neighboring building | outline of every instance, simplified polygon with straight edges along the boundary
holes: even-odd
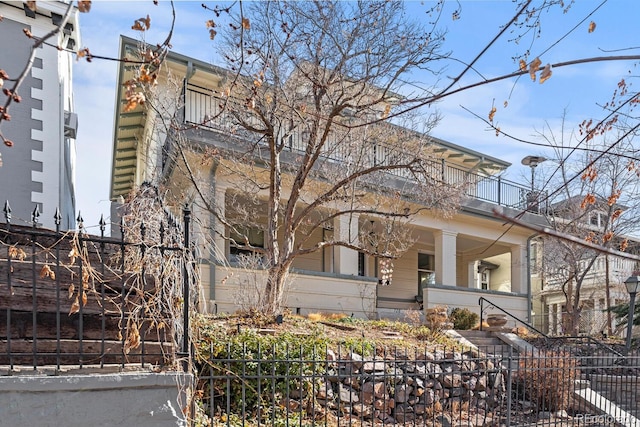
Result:
[[[300,257],[294,264],[293,282],[284,304],[293,312],[338,311],[358,316],[401,317],[404,310],[441,305],[479,310],[479,297],[483,296],[522,319],[529,318],[530,290],[528,276],[528,245],[531,231],[507,224],[493,215],[493,209],[500,207],[507,214],[521,214],[524,221],[541,222],[540,215],[522,211],[526,206],[527,188],[498,177],[510,164],[499,159],[435,138],[430,138],[438,157],[438,171],[445,180],[463,177],[469,183],[462,207],[451,219],[435,218],[427,212],[414,217],[411,223],[417,241],[401,258],[394,261],[392,281],[386,286],[378,285],[383,279],[377,260],[351,249],[337,247]],[[123,61],[119,70],[111,185],[111,200],[115,202],[147,180],[162,184],[165,191],[189,195],[194,189],[165,153],[172,145],[172,135],[154,130],[155,111],[145,105],[125,113],[123,83],[131,78],[134,70]],[[228,74],[226,70],[174,53],[168,53],[161,76],[171,75],[174,80],[170,88],[182,88],[185,104],[176,111],[188,128],[180,134],[196,147],[233,149],[247,142],[240,134],[229,129],[229,123],[221,120],[209,120],[221,103],[215,92]],[[232,312],[237,309],[239,283],[249,275],[261,273],[240,268],[235,262],[240,250],[226,239],[216,236],[215,240],[221,256],[203,255],[200,268],[204,302],[210,310]],[[198,165],[198,153],[192,152],[194,168],[201,167],[212,185],[218,210],[232,223],[231,205],[242,195],[234,193],[232,184],[213,167]],[[323,242],[327,234],[355,232],[370,224],[374,228],[378,223],[361,214],[350,226],[336,219],[334,224],[309,236],[313,242]],[[228,238],[230,230],[209,214],[196,210],[195,214],[212,229],[222,230]],[[122,37],[120,56],[135,58],[138,42]],[[166,76],[158,79],[156,93],[163,95],[170,92]],[[262,245],[262,231],[257,229],[248,234],[252,246]]]
[[[2,123],[2,130],[6,138],[14,142],[14,147],[2,147],[3,164],[0,168],[0,204],[8,201],[12,210],[12,224],[30,224],[32,211],[37,207],[40,214],[38,223],[45,228],[55,228],[54,217],[57,208],[61,210],[61,229],[75,228],[75,141],[77,126],[72,87],[72,68],[74,61],[74,51],[80,46],[77,13],[75,7],[70,19],[58,36],[49,40],[54,46],[46,45],[36,50],[33,67],[19,90],[23,102],[12,104],[10,108],[11,121]],[[0,14],[3,18],[0,22],[0,65],[12,78],[16,78],[22,71],[30,55],[33,40],[26,37],[23,30],[27,29],[36,37],[41,37],[51,31],[64,15],[69,2],[37,2],[37,10],[31,11],[24,2],[0,2]],[[4,87],[10,89],[12,82],[5,82]],[[0,215],[0,221],[4,221],[4,215]],[[54,45],[64,48],[59,51]]]
[[[568,334],[566,321],[567,313],[565,290],[571,294],[576,290],[574,281],[563,290],[563,284],[572,273],[570,269],[575,268],[578,273],[585,272],[594,256],[595,260],[586,274],[581,286],[579,299],[580,315],[578,333],[594,336],[608,333],[609,329],[615,332],[618,326],[614,314],[608,315],[605,308],[628,302],[629,298],[624,282],[637,269],[635,261],[611,255],[598,254],[591,250],[574,251],[578,254],[577,265],[572,267],[570,259],[565,262],[557,258],[564,256],[562,251],[553,252],[552,243],[546,244],[547,238],[537,237],[531,244],[531,265],[535,326],[552,335]],[[607,202],[601,201],[584,209],[578,207],[584,197],[574,197],[554,204],[547,214],[550,221],[570,223],[575,233],[602,235],[607,214]],[[637,253],[639,240],[627,236],[628,246],[626,252]],[[607,272],[608,271],[609,294],[607,297]],[[621,242],[624,237],[615,237],[615,241]],[[610,328],[607,325],[611,318]],[[619,245],[613,245],[616,250]]]

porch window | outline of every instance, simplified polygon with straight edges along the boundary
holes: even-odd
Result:
[[[422,253],[418,253],[418,296],[423,296],[423,287],[431,285],[435,285],[435,256],[432,254]]]
[[[480,273],[480,279],[481,289],[486,290],[490,289],[489,288],[490,280],[490,270],[486,270]]]
[[[248,256],[257,254],[256,252],[245,246],[250,246],[254,248],[264,248],[264,231],[260,229],[251,227],[235,227],[235,230],[231,230],[229,234],[230,240],[230,262],[238,262],[238,256],[243,255]]]

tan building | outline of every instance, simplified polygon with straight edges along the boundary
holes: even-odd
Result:
[[[530,291],[527,260],[530,231],[508,224],[492,215],[495,208],[512,215],[520,214],[526,206],[527,187],[502,179],[500,175],[510,164],[499,159],[429,136],[434,158],[434,169],[444,181],[464,180],[465,192],[460,209],[450,218],[437,217],[426,210],[411,219],[413,242],[408,251],[390,266],[367,254],[343,246],[332,246],[297,257],[292,267],[292,279],[284,303],[293,313],[326,312],[341,312],[360,317],[402,317],[405,310],[442,305],[479,310],[478,300],[481,295],[525,321],[529,317]],[[234,312],[253,294],[252,286],[265,272],[238,264],[244,250],[235,245],[234,232],[229,226],[240,227],[234,221],[236,206],[243,198],[236,185],[215,163],[225,161],[224,156],[216,158],[212,165],[200,161],[208,149],[216,153],[241,147],[247,142],[244,134],[233,127],[230,118],[217,114],[226,100],[217,95],[229,74],[226,70],[174,53],[169,53],[155,91],[159,103],[173,91],[183,97],[184,103],[167,103],[185,127],[180,136],[194,148],[182,156],[200,180],[207,181],[215,203],[206,210],[194,202],[194,212],[201,225],[197,240],[214,242],[215,251],[201,251],[200,272],[203,305],[210,311]],[[126,113],[123,87],[117,98],[111,189],[112,200],[127,196],[136,186],[146,181],[162,185],[169,193],[183,195],[185,200],[195,200],[196,192],[191,181],[179,169],[170,156],[172,132],[157,127],[159,114],[146,104]],[[311,244],[319,244],[335,237],[350,236],[361,244],[371,235],[384,232],[384,224],[377,218],[363,214],[343,216],[303,237]],[[248,224],[244,229],[247,243],[255,248],[264,244],[264,229]],[[135,56],[137,42],[124,37],[121,42],[121,56]],[[122,62],[118,80],[119,85],[131,78],[134,69]],[[541,222],[537,214],[524,212],[524,221]],[[384,196],[369,187],[365,196],[375,200]],[[297,137],[291,133],[288,148],[295,154]],[[390,182],[410,182],[407,176],[390,176]],[[393,271],[390,281],[384,269],[390,267]],[[225,221],[211,215],[211,208]],[[269,193],[263,192],[261,196],[264,203]]]

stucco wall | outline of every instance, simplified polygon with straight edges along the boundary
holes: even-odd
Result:
[[[187,426],[181,410],[186,404],[183,391],[192,382],[190,376],[173,373],[119,373],[51,376],[45,375],[0,376],[0,425],[4,426],[73,427],[88,426],[115,427],[134,426],[138,427]]]

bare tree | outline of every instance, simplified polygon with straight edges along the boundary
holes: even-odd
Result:
[[[637,216],[639,208],[638,199],[640,188],[636,166],[633,160],[635,152],[629,136],[607,134],[598,141],[590,139],[579,144],[585,150],[576,150],[575,143],[556,139],[553,135],[545,137],[550,146],[554,147],[557,157],[552,174],[546,184],[552,189],[547,216],[550,228],[560,235],[571,236],[596,244],[601,248],[622,251],[635,250],[628,237],[638,230]],[[576,334],[580,326],[584,286],[587,278],[596,276],[605,292],[605,310],[611,307],[610,290],[617,283],[612,283],[611,260],[619,258],[595,248],[584,246],[574,241],[561,238],[545,237],[543,262],[541,272],[548,282],[560,287],[565,297],[565,332]],[[610,312],[608,322],[608,333],[612,333]],[[630,270],[625,274],[630,274],[633,262],[627,261]],[[615,143],[606,142],[607,137],[613,137]],[[601,265],[595,265],[602,258],[604,266],[604,272]]]
[[[248,12],[240,7],[236,25],[224,36],[229,73],[227,86],[216,95],[225,101],[220,113],[205,118],[203,124],[223,123],[239,137],[232,147],[215,147],[194,158],[187,153],[196,149],[181,132],[172,132],[177,166],[187,171],[197,194],[196,201],[226,225],[233,245],[259,254],[267,274],[261,309],[274,314],[280,309],[287,277],[295,258],[338,245],[388,260],[397,258],[414,242],[405,224],[420,210],[430,210],[443,217],[455,213],[465,189],[464,178],[446,184],[428,132],[439,119],[435,112],[407,112],[422,101],[421,97],[404,91],[412,72],[420,69],[438,78],[439,70],[431,67],[441,57],[443,35],[409,21],[401,2],[317,2],[306,3],[292,2],[250,2]],[[196,168],[209,160],[217,178],[228,183],[226,212],[223,216],[211,197],[212,191],[203,186],[205,179],[197,179]],[[259,227],[264,235],[264,246],[256,247],[247,231]],[[358,229],[334,230],[335,223],[357,224]],[[315,230],[328,230],[318,242],[310,238]],[[398,109],[406,112],[390,120]]]

